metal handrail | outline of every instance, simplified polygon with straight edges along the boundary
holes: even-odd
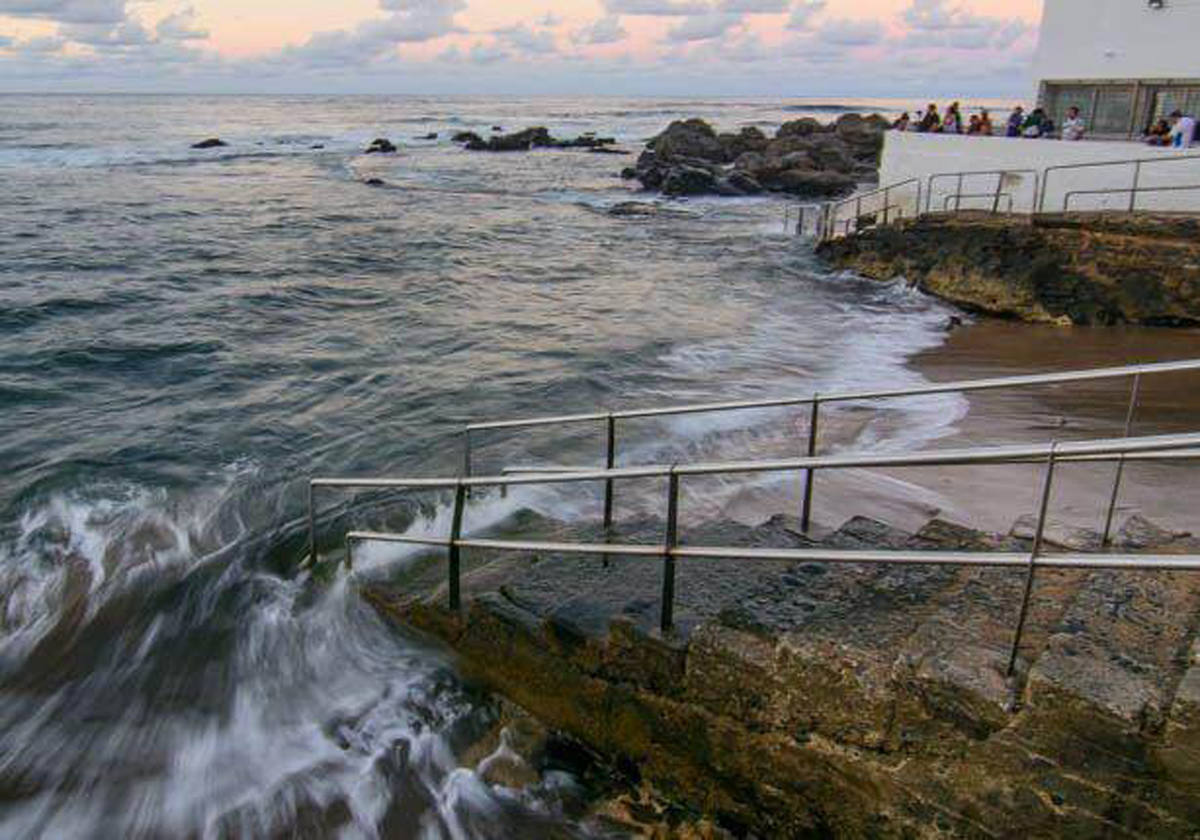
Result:
[[[1042,549],[1055,465],[1061,459],[1086,456],[1114,458],[1193,451],[1200,447],[1200,433],[1158,436],[914,453],[905,455],[831,456],[788,460],[611,469],[540,475],[515,475],[445,479],[410,478],[390,479],[313,479],[310,483],[310,505],[315,487],[430,488],[455,488],[455,501],[449,537],[435,538],[352,530],[346,537],[346,565],[353,565],[353,543],[366,540],[448,548],[448,599],[451,610],[461,609],[460,550],[538,551],[613,556],[661,557],[664,562],[659,626],[664,634],[674,629],[675,560],[682,558],[725,558],[767,561],[1017,568],[1025,571],[1027,576],[1009,657],[1008,674],[1014,674],[1037,569],[1107,569],[1141,571],[1200,571],[1200,555],[1071,555],[1043,556]],[[877,551],[678,546],[678,516],[681,477],[685,476],[877,466],[912,466],[1010,463],[1014,458],[1043,459],[1046,465],[1034,539],[1030,553]],[[551,484],[664,476],[669,479],[665,538],[662,545],[551,542],[463,538],[462,531],[467,487],[484,485]],[[315,530],[309,535],[315,561]],[[309,508],[310,527],[315,528],[315,513]]]
[[[958,179],[955,194],[963,193],[964,180],[969,177],[984,176],[998,176],[997,181],[995,204],[993,212],[998,212],[999,196],[1003,187],[1004,177],[1008,175],[1033,175],[1034,181],[1033,203],[1037,201],[1040,180],[1038,171],[1034,169],[994,169],[990,170],[978,170],[944,173],[936,173],[929,176],[926,187],[926,198],[925,213],[931,213],[934,190],[934,183],[940,179],[946,179],[953,178]]]
[[[883,207],[878,212],[884,212],[884,224],[888,223],[890,216],[890,208],[898,206],[890,204],[890,197],[893,192],[915,184],[917,189],[916,206],[920,210],[922,194],[921,182],[919,178],[911,178],[885,186],[866,193],[861,193],[827,205],[828,222],[825,227],[826,233],[835,227],[837,218],[843,208],[851,205],[855,205],[855,219],[861,218],[863,214],[862,210],[864,201],[883,195]]]
[[[312,487],[379,489],[439,489],[580,483],[612,479],[622,480],[688,476],[782,472],[815,469],[846,469],[902,467],[957,466],[975,464],[1009,464],[1043,460],[1053,452],[1058,460],[1065,461],[1088,456],[1090,460],[1114,460],[1131,455],[1200,450],[1200,432],[1136,437],[1112,438],[1042,444],[1026,444],[896,453],[856,453],[783,459],[710,462],[690,464],[655,464],[642,466],[543,472],[523,471],[487,476],[371,478],[312,478],[309,483]]]
[[[1121,188],[1081,190],[1068,191],[1064,197],[1063,212],[1068,212],[1071,201],[1075,196],[1090,195],[1122,194],[1127,193],[1131,194],[1131,203],[1130,212],[1136,212],[1136,196],[1142,193],[1187,191],[1200,190],[1200,184],[1195,185],[1186,185],[1151,187]]]
[[[1146,158],[1138,158],[1110,161],[1098,161],[1074,164],[1065,164],[1047,167],[1043,170],[1040,199],[1036,203],[1035,212],[1044,214],[1046,199],[1049,189],[1049,177],[1051,173],[1101,167],[1124,166],[1134,165],[1132,188],[1135,192],[1131,197],[1130,212],[1134,210],[1136,195],[1140,183],[1141,169],[1144,164],[1156,164],[1177,162],[1183,160],[1200,160],[1200,154],[1181,155]]]
[[[1124,433],[1129,434],[1137,406],[1141,376],[1200,370],[1200,359],[1182,361],[1054,373],[937,383],[913,388],[819,394],[750,401],[740,401],[604,412],[514,420],[469,423],[463,430],[463,475],[472,475],[472,433],[490,430],[516,429],[590,422],[604,422],[606,431],[605,463],[608,468],[615,466],[617,458],[617,424],[619,420],[753,409],[773,408],[809,405],[810,415],[806,452],[810,456],[816,456],[820,409],[822,405],[844,402],[901,398],[948,393],[967,393],[1016,387],[1051,385],[1117,378],[1132,378],[1133,382]],[[802,527],[810,526],[815,477],[810,470],[805,477],[801,514]],[[615,490],[610,479],[605,486],[605,527],[612,526]],[[1119,468],[1114,480],[1113,505],[1108,509],[1104,533],[1105,543],[1109,538],[1121,473]]]
[[[870,391],[849,391],[759,400],[719,402],[606,412],[598,412],[498,421],[472,422],[465,427],[467,431],[497,430],[605,420],[610,417],[617,420],[809,404],[815,400],[826,403],[921,396],[955,392],[965,392],[1090,381],[1139,375],[1149,375],[1200,370],[1200,358],[1177,361],[1071,371],[943,382],[901,389],[885,389]]]
[[[1014,207],[1014,198],[1012,194],[1007,192],[997,194],[989,192],[987,193],[958,193],[945,196],[943,203],[943,211],[949,211],[950,202],[955,202],[955,212],[961,212],[961,203],[963,199],[977,199],[982,198],[993,199],[993,214],[998,213],[998,203],[1000,198],[1007,199],[1007,214],[1011,215]]]

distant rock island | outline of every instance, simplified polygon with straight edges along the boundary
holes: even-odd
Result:
[[[827,125],[811,117],[785,122],[771,139],[757,127],[745,127],[737,133],[719,133],[703,119],[691,119],[673,122],[665,131],[648,142],[636,165],[623,171],[623,178],[636,179],[647,189],[674,196],[709,194],[737,196],[773,192],[814,197],[834,197],[852,192],[860,183],[877,183],[879,161],[888,121],[879,115],[863,116],[852,112]]]

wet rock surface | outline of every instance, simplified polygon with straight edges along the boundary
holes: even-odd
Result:
[[[1126,214],[1079,214],[1022,218],[961,213],[955,216],[929,216],[868,229],[859,234],[820,245],[819,253],[836,265],[882,281],[902,277],[922,290],[973,311],[1032,322],[1087,325],[1124,323],[1163,326],[1193,326],[1200,323],[1200,219],[1177,216],[1130,216]]]
[[[857,185],[876,181],[886,122],[881,117],[846,114],[828,125],[808,118],[785,123],[772,139],[756,127],[746,127],[735,133],[719,133],[703,120],[693,119],[673,122],[665,131],[648,142],[636,165],[623,171],[622,177],[639,180],[644,188],[675,196],[706,194],[731,195],[752,195],[767,191],[812,197],[833,197],[852,192]]]
[[[597,136],[593,134],[586,134],[570,139],[555,138],[547,128],[539,126],[508,134],[494,134],[486,139],[474,132],[461,132],[454,135],[452,140],[471,151],[510,152],[549,148],[562,149],[585,149],[593,152],[623,154],[620,150],[610,149],[616,142],[615,138]]]
[[[365,150],[365,154],[389,154],[394,153],[398,150],[394,143],[386,138],[375,138],[368,146]]]
[[[1038,572],[1013,676],[1007,666],[1026,576],[1023,569],[677,559],[675,629],[665,634],[658,629],[663,562],[655,557],[467,554],[462,613],[446,610],[441,561],[364,589],[383,614],[441,637],[461,654],[464,669],[544,722],[636,772],[666,801],[682,803],[736,836],[1042,836],[1053,835],[1191,837],[1200,811],[1200,651],[1196,639],[1200,583],[1187,574],[1074,570]],[[778,516],[756,527],[720,521],[687,529],[682,544],[1027,553],[1032,546],[1022,522],[1004,536],[936,519],[913,534],[859,517],[817,540],[803,533],[794,517]],[[1195,541],[1133,516],[1119,528],[1117,540],[1153,553],[1195,551]],[[524,538],[603,541],[603,530],[567,526],[527,514],[518,525]],[[662,522],[622,521],[616,541],[654,545],[662,542]],[[1094,546],[1099,537],[1061,527],[1063,544]],[[627,794],[622,807],[644,812]]]

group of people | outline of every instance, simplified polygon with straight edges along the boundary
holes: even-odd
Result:
[[[903,113],[892,125],[893,130],[914,132],[1037,138],[1053,136],[1056,130],[1055,124],[1041,107],[1037,108],[1027,114],[1022,106],[1018,106],[1012,111],[1002,129],[999,133],[987,109],[982,109],[964,121],[959,101],[954,102],[940,114],[936,104],[932,103],[914,120],[908,112]],[[1081,140],[1087,131],[1077,108],[1071,107],[1068,112],[1060,133],[1062,138],[1068,140]]]
[[[914,120],[907,111],[892,123],[892,129],[899,131],[1032,138],[1044,138],[1057,136],[1066,141],[1080,141],[1087,135],[1087,127],[1078,107],[1072,106],[1067,109],[1061,128],[1057,126],[1043,108],[1038,107],[1027,113],[1022,106],[1015,106],[1002,129],[998,132],[988,111],[984,108],[964,121],[959,102],[953,102],[941,113],[933,102]],[[1160,119],[1146,130],[1145,139],[1150,145],[1188,148],[1194,143],[1200,143],[1200,134],[1196,120],[1176,109],[1168,118]]]
[[[1195,143],[1200,142],[1200,131],[1195,118],[1185,115],[1178,108],[1166,118],[1160,119],[1150,126],[1145,133],[1144,138],[1149,145],[1156,146],[1165,146],[1177,148],[1189,148]]]

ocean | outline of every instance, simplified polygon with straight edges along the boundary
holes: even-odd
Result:
[[[616,175],[632,158],[564,151],[468,153],[448,140],[453,131],[545,125],[560,138],[595,130],[634,152],[673,119],[701,115],[722,129],[858,110],[899,111],[914,103],[732,100],[106,96],[0,96],[0,836],[13,837],[343,836],[448,837],[530,836],[528,826],[586,837],[594,828],[563,810],[553,785],[517,792],[488,785],[462,757],[463,732],[481,726],[488,702],[458,677],[452,656],[384,625],[360,598],[352,575],[317,581],[304,572],[306,482],[314,475],[449,475],[459,470],[463,421],[922,382],[906,360],[943,342],[950,309],[906,288],[832,272],[784,228],[785,201],[777,197],[667,201],[653,217],[618,217],[607,212],[622,201],[656,201]],[[621,433],[621,463],[793,454],[801,447],[804,412],[773,410],[629,424]],[[950,395],[890,403],[888,411],[831,421],[830,446],[876,449],[920,445],[944,435],[966,406]],[[600,430],[573,428],[481,438],[475,452],[476,472],[493,472],[510,463],[600,464]],[[532,490],[472,499],[467,531],[501,524],[525,508],[565,520],[596,515],[594,490]],[[347,524],[378,516],[399,529],[433,532],[446,526],[446,499],[427,496],[363,514],[344,496],[321,518],[322,544],[336,545]],[[687,518],[770,516],[785,491],[765,480],[753,486],[711,483],[686,498]],[[365,547],[358,575],[405,562],[404,552]],[[656,510],[649,490],[621,495],[619,516]],[[385,156],[359,154],[373,137],[389,137],[401,151]],[[200,152],[189,145],[215,135],[230,145]]]

